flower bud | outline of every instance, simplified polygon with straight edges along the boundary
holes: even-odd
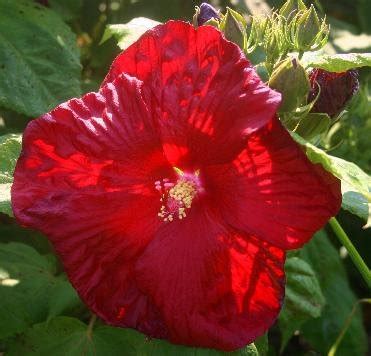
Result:
[[[287,19],[289,19],[293,17],[298,11],[303,11],[307,10],[307,8],[303,2],[302,0],[287,0],[279,10],[279,14],[283,16]]]
[[[219,20],[220,19],[220,15],[219,13],[214,7],[207,3],[203,3],[199,6],[201,7],[196,7],[195,11],[196,11],[194,16],[193,17],[193,22],[195,27],[203,25],[210,20],[215,19],[215,20]]]
[[[317,50],[322,47],[326,43],[329,32],[329,29],[325,21],[325,20],[320,21],[313,5],[307,10],[302,13],[297,13],[297,19],[295,22],[295,43],[296,49],[300,52]]]
[[[314,69],[310,72],[309,76],[311,88],[308,97],[308,102],[313,101],[317,96],[319,91],[319,96],[312,109],[311,112],[320,113],[327,113],[332,118],[336,117],[345,107],[348,102],[359,89],[358,72],[355,70],[349,70],[345,72],[335,73],[337,72],[330,72],[320,69]]]
[[[255,15],[251,17],[251,23],[249,27],[249,42],[254,43],[257,45],[262,45],[264,42],[265,37],[267,33],[268,28],[269,30],[270,21],[269,17],[261,15]]]
[[[231,9],[227,7],[227,11],[223,19],[222,24],[222,31],[224,32],[225,38],[237,44],[240,48],[244,49],[245,47],[246,35],[247,37],[246,28],[246,21],[242,15]]]
[[[265,39],[264,48],[266,54],[266,58],[265,65],[268,72],[269,73],[271,73],[274,67],[275,63],[279,60],[280,56],[280,45],[278,37],[276,33],[274,32],[273,32]]]
[[[308,94],[310,87],[309,80],[305,70],[299,62],[294,58],[288,58],[281,62],[274,70],[269,80],[268,85],[282,94],[282,100],[280,108],[280,112],[290,112],[303,104]]]

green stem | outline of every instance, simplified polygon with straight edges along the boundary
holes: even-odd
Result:
[[[340,241],[348,252],[355,265],[361,274],[365,281],[368,287],[371,288],[371,274],[370,270],[367,266],[347,235],[335,217],[334,217],[329,220],[329,223],[335,234]]]
[[[94,314],[92,314],[90,319],[89,322],[87,329],[87,336],[90,340],[92,338],[93,328],[95,323],[97,319],[96,315]]]

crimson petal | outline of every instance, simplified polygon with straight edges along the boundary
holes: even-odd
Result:
[[[47,234],[61,258],[70,279],[84,301],[101,317],[111,323],[126,325],[135,323],[138,329],[144,328],[148,331],[155,327],[157,334],[161,323],[155,308],[137,288],[131,270],[132,261],[143,250],[158,228],[160,221],[156,216],[161,205],[153,182],[168,172],[170,168],[164,159],[162,149],[154,130],[150,114],[143,98],[144,90],[139,80],[123,75],[97,93],[86,94],[82,99],[74,99],[61,105],[51,112],[30,123],[24,134],[22,153],[16,167],[12,192],[12,204],[15,215],[22,224],[38,229]]]
[[[169,331],[169,339],[176,343],[221,349],[227,351],[238,349],[253,341],[257,337],[263,334],[272,324],[278,315],[284,294],[284,251],[250,235],[242,234],[221,224],[220,220],[203,207],[195,207],[183,222],[178,220],[163,226],[138,260],[136,266],[136,277],[139,288],[151,296],[161,312]]]
[[[208,175],[212,177],[211,184],[218,196],[215,202],[219,207],[227,222],[236,228],[258,237],[285,250],[298,248],[308,241],[316,231],[323,227],[330,217],[335,216],[341,206],[341,198],[340,181],[325,170],[319,165],[313,165],[307,158],[300,147],[295,143],[278,119],[274,119],[269,125],[249,137],[246,147],[230,165],[213,166],[208,168]]]
[[[92,206],[88,198],[103,194],[117,196],[120,201],[126,196],[136,195],[140,198],[150,199],[156,193],[153,187],[154,181],[165,174],[171,169],[163,156],[162,149],[151,120],[151,116],[145,103],[142,85],[137,79],[122,75],[114,82],[107,85],[98,93],[89,93],[81,99],[73,99],[59,106],[51,112],[30,123],[26,129],[23,138],[23,146],[21,156],[17,163],[12,194],[13,209],[17,218],[25,224],[29,223],[38,228],[47,223],[43,215],[54,208],[63,213],[63,202],[73,194],[85,197],[86,206]],[[66,219],[73,214],[66,207]],[[132,100],[124,100],[129,96]],[[50,231],[52,234],[59,231]]]
[[[280,94],[272,90],[262,82],[237,45],[226,40],[219,31],[209,26],[203,26],[196,29],[188,23],[177,21],[170,21],[164,25],[160,25],[149,31],[115,59],[104,83],[112,81],[119,74],[126,73],[143,81],[152,89],[152,103],[159,126],[166,156],[174,166],[185,166],[190,162],[196,166],[205,163],[229,161],[240,150],[247,135],[265,125],[273,116],[280,102]]]

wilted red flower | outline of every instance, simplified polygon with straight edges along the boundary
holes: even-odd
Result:
[[[359,87],[358,76],[358,72],[355,70],[350,70],[343,72],[330,72],[316,68],[311,71],[309,75],[311,86],[311,88],[308,99],[309,102],[313,101],[317,96],[320,87],[320,94],[312,109],[312,112],[326,113],[331,117],[336,117],[345,107],[348,102],[357,91]]]
[[[319,166],[313,166],[274,116],[281,96],[263,84],[238,47],[224,39],[219,31],[207,26],[195,29],[187,23],[171,21],[148,32],[116,58],[100,91],[67,102],[29,124],[24,135],[22,153],[16,167],[12,198],[15,216],[24,225],[39,229],[47,235],[61,258],[68,276],[81,297],[96,314],[110,324],[134,328],[152,337],[168,339],[175,343],[231,350],[244,346],[266,331],[278,316],[284,294],[284,270],[285,250],[299,247],[340,208],[339,182]]]

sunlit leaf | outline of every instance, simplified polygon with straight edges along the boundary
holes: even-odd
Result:
[[[7,134],[9,135],[0,136],[0,213],[4,213],[12,216],[12,211],[10,201],[10,191],[13,180],[13,173],[15,166],[17,160],[20,152],[21,146],[21,135],[11,134]]]
[[[107,40],[113,36],[118,42],[117,44],[121,49],[125,49],[131,45],[134,42],[143,34],[148,30],[161,23],[147,18],[142,17],[138,17],[133,19],[125,24],[117,24],[107,25],[107,26],[102,38],[101,43],[105,42]]]
[[[314,146],[306,141],[296,134],[292,134],[294,139],[305,147],[307,156],[312,162],[321,164],[323,167],[341,180],[343,198],[342,203],[343,208],[360,217],[367,221],[367,226],[369,226],[371,211],[371,177],[367,174],[355,164],[340,158],[329,155],[324,151],[319,148]]]
[[[337,54],[331,55],[321,54],[315,53],[317,54],[308,54],[305,58],[304,64],[308,67],[320,68],[332,72],[343,72],[350,69],[355,68],[366,66],[371,66],[371,53],[359,53]]]

